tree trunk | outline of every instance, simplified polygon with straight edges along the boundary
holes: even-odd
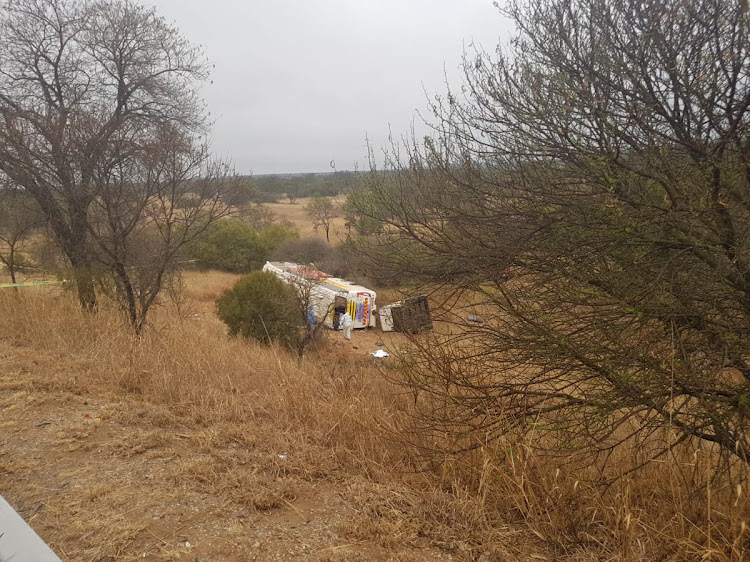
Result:
[[[11,283],[16,284],[17,282],[16,274],[15,255],[15,245],[11,243],[10,248],[9,258],[7,263],[7,267],[11,279]],[[16,285],[12,288],[17,295],[19,293],[19,289]]]
[[[123,263],[119,262],[114,265],[114,271],[118,288],[119,296],[121,303],[127,314],[129,322],[137,334],[140,332],[143,324],[139,320],[135,293],[133,287]]]
[[[7,268],[9,272],[10,277],[13,284],[17,283],[16,276],[15,253],[15,247],[11,243],[9,251],[9,256],[7,264]],[[16,286],[15,288],[16,292],[18,289]]]
[[[97,307],[97,303],[93,272],[91,264],[87,259],[76,256],[69,258],[73,267],[73,273],[75,280],[80,304],[83,309],[91,312],[95,311]]]

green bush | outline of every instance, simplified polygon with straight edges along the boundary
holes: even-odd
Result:
[[[298,239],[299,235],[297,231],[293,226],[289,226],[281,223],[273,223],[259,230],[258,235],[261,246],[263,249],[263,262],[260,267],[269,259],[271,255],[280,245],[288,240]]]
[[[224,219],[213,224],[188,248],[187,256],[196,261],[198,267],[204,269],[216,269],[234,273],[247,273],[261,268],[274,250],[284,241],[299,236],[295,230],[283,224],[271,224],[258,230],[252,226],[233,219]]]
[[[217,301],[217,309],[219,318],[228,325],[232,334],[253,338],[266,343],[277,341],[288,347],[293,347],[303,326],[303,317],[299,311],[299,299],[294,289],[272,274],[258,271],[241,278],[232,289],[225,291]]]
[[[342,206],[347,227],[351,230],[360,235],[365,236],[382,233],[387,217],[380,215],[384,206],[379,199],[380,195],[373,192],[365,188],[348,193],[345,201]]]

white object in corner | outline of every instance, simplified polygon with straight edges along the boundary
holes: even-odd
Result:
[[[7,502],[0,495],[0,560],[16,562],[62,562],[59,558]]]

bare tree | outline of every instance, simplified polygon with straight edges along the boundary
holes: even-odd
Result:
[[[275,213],[266,205],[262,203],[251,203],[244,206],[240,209],[240,219],[247,224],[259,231],[279,222]]]
[[[96,261],[113,279],[117,299],[136,332],[140,332],[145,325],[147,317],[161,290],[177,272],[182,250],[214,222],[232,212],[232,197],[242,182],[224,163],[211,161],[206,147],[185,143],[178,131],[168,130],[161,133],[146,150],[148,158],[119,159],[118,166],[107,170],[96,178],[99,185],[105,187],[90,205],[89,232],[94,246]]]
[[[43,226],[42,217],[34,201],[22,191],[8,186],[0,188],[0,262],[6,267],[12,283],[18,283],[18,272],[27,265],[27,260],[23,257],[31,246],[31,236],[35,231]]]
[[[435,134],[422,145],[414,141],[389,153],[385,173],[374,170],[368,176],[367,196],[354,201],[360,215],[379,220],[384,230],[358,242],[381,271],[398,270],[431,285],[447,304],[442,317],[461,328],[435,341],[418,340],[418,353],[404,363],[408,382],[425,401],[418,400],[426,430],[454,436],[457,448],[472,448],[513,429],[535,432],[537,446],[570,454],[610,453],[618,443],[635,442],[644,462],[666,452],[690,437],[717,444],[728,456],[750,463],[750,211],[750,42],[748,16],[741,1],[546,0],[541,2],[510,1],[504,9],[519,31],[508,50],[465,56],[465,85],[434,104]],[[481,311],[485,323],[467,324],[466,312]]]
[[[36,200],[71,267],[82,307],[92,310],[96,305],[94,277],[98,253],[110,242],[91,239],[101,231],[100,217],[92,222],[92,212],[120,195],[107,192],[114,186],[157,191],[156,199],[176,181],[164,175],[173,159],[181,163],[193,153],[199,137],[205,135],[206,119],[195,86],[207,76],[204,56],[152,10],[129,1],[107,0],[88,2],[81,0],[11,0],[3,5],[0,20],[0,169]],[[121,219],[106,214],[109,220],[125,220],[130,224],[110,225],[112,232],[126,233],[145,232],[144,228],[159,229],[148,216],[154,207],[144,204],[141,196]],[[122,175],[136,169],[144,172],[131,177]],[[143,219],[148,227],[135,227]]]
[[[338,215],[338,211],[335,205],[330,198],[322,197],[316,197],[306,205],[305,211],[313,224],[315,230],[323,228],[325,232],[327,242],[330,242],[329,233],[333,221]]]

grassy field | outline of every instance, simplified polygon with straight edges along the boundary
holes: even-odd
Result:
[[[597,469],[569,471],[564,465],[536,456],[522,443],[484,446],[465,456],[448,455],[449,443],[423,443],[409,431],[415,397],[391,381],[398,376],[392,360],[375,361],[356,333],[351,345],[330,331],[323,349],[300,364],[284,351],[228,337],[213,311],[213,300],[237,277],[211,272],[186,275],[184,299],[157,309],[151,329],[141,338],[133,338],[118,313],[105,307],[95,316],[80,312],[71,296],[47,287],[0,295],[0,491],[64,560],[271,560],[304,559],[325,561],[530,560],[747,560],[749,503],[740,483],[716,478],[717,460],[709,446],[688,448],[634,476],[627,475],[606,489],[591,484]],[[385,339],[391,350],[405,345],[403,340]]]
[[[316,231],[306,213],[305,207],[312,200],[309,198],[296,199],[294,203],[285,202],[273,203],[267,203],[263,205],[275,214],[278,220],[291,222],[296,227],[302,238],[314,238],[325,240],[325,231],[321,228]],[[333,220],[330,232],[330,239],[331,243],[339,242],[346,238],[346,234],[345,221],[343,217],[338,217]],[[334,204],[339,205],[344,202],[345,197],[333,198]]]

